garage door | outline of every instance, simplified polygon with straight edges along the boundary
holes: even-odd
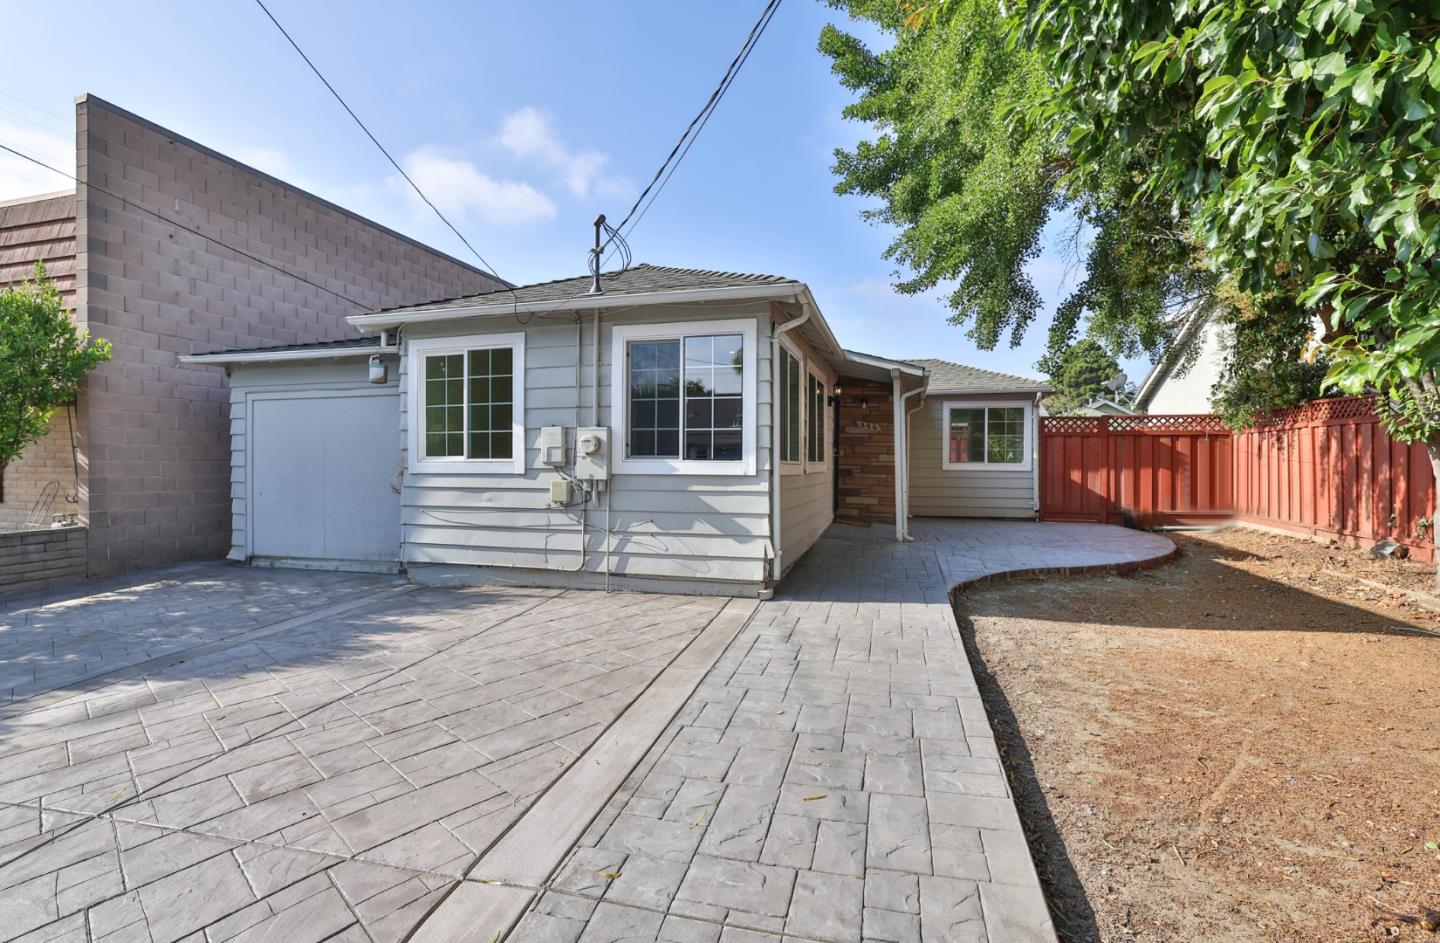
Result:
[[[399,557],[400,531],[399,498],[388,485],[398,466],[399,396],[394,390],[346,391],[335,395],[271,394],[250,398],[247,435],[251,514],[250,552],[252,556],[301,560],[391,564]]]

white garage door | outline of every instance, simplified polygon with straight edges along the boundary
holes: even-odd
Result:
[[[275,394],[252,398],[249,403],[248,452],[252,532],[250,554],[260,557],[346,562],[396,562],[400,552],[400,499],[388,485],[398,465],[399,397],[394,390],[372,392],[346,391],[335,395]]]

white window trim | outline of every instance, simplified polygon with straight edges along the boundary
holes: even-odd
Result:
[[[611,404],[617,445],[613,470],[614,474],[751,475],[756,474],[757,376],[757,322],[751,318],[730,320],[702,320],[653,324],[618,325],[612,328],[611,367]],[[626,348],[629,342],[636,340],[681,339],[688,336],[721,335],[739,333],[742,337],[742,459],[734,461],[640,458],[628,458],[628,385]]]
[[[1032,464],[1033,430],[1034,426],[1033,403],[1029,401],[1001,400],[972,401],[962,400],[947,400],[942,402],[940,429],[940,448],[943,471],[1000,470],[1021,472],[1031,470]],[[949,445],[950,417],[952,409],[987,409],[992,408],[1020,408],[1024,410],[1024,424],[1023,463],[991,463],[987,461],[954,463],[949,460]],[[986,416],[988,448],[988,411]]]
[[[413,474],[524,474],[526,470],[525,410],[525,333],[517,333],[479,334],[415,339],[408,341],[407,421],[409,426],[407,472]],[[472,459],[461,457],[425,457],[424,450],[423,358],[430,355],[464,353],[472,350],[511,347],[514,373],[512,430],[513,442],[511,459]]]
[[[812,403],[807,381],[803,396],[804,428],[803,456],[806,473],[824,472],[829,466],[832,453],[830,438],[834,434],[829,422],[830,410],[829,400],[831,393],[830,383],[823,372],[816,368],[815,361],[807,359],[805,363],[807,377],[813,377],[820,382],[822,393],[821,417],[819,425],[822,443],[821,458],[818,463],[810,460],[810,434],[809,414]]]
[[[778,411],[781,426],[773,431],[777,455],[781,455],[780,461],[781,475],[797,475],[805,473],[806,441],[806,391],[803,379],[806,374],[807,359],[802,351],[789,339],[782,335],[780,339],[782,358],[774,367],[776,395],[781,396],[781,407]],[[782,451],[784,420],[784,390],[780,367],[783,362],[783,352],[788,352],[795,360],[800,370],[802,378],[799,400],[800,409],[799,426],[799,439],[796,460],[783,458]]]

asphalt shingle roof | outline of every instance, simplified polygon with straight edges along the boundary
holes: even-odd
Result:
[[[907,358],[906,362],[925,367],[929,373],[929,390],[933,392],[981,393],[992,392],[1038,392],[1051,390],[1051,385],[1043,381],[992,371],[932,358]]]
[[[602,274],[602,286],[607,295],[641,294],[655,292],[728,288],[759,284],[799,284],[796,280],[774,275],[750,274],[658,266],[641,263],[622,271]],[[386,309],[382,313],[431,311],[491,304],[530,303],[582,299],[590,294],[593,278],[588,275],[516,287],[512,290],[499,289],[482,293]]]

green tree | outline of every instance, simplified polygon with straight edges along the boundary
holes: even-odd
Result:
[[[45,435],[56,409],[74,400],[82,381],[89,371],[110,357],[111,344],[103,339],[90,339],[88,332],[78,333],[62,305],[60,295],[47,276],[43,264],[37,263],[33,281],[8,286],[0,291],[0,469],[19,458],[28,446]]]
[[[1060,353],[1042,360],[1040,367],[1051,379],[1055,392],[1045,399],[1045,407],[1053,415],[1062,415],[1073,411],[1100,397],[1112,395],[1107,385],[1121,372],[1117,360],[1098,342],[1090,338],[1083,338]]]
[[[908,271],[896,290],[914,294],[947,284],[950,316],[983,349],[1019,343],[1041,310],[1041,300],[1025,266],[1039,254],[1043,234],[1061,210],[1086,236],[1077,242],[1079,278],[1073,291],[1061,301],[1049,328],[1050,357],[1066,350],[1083,332],[1118,354],[1159,356],[1171,343],[1190,308],[1212,298],[1217,277],[1199,263],[1196,247],[1165,205],[1143,199],[1137,191],[1137,170],[1124,163],[1110,165],[1077,186],[1062,135],[1053,134],[1054,116],[1041,114],[1053,97],[1048,63],[1019,38],[1024,23],[997,0],[950,0],[930,6],[901,5],[892,0],[828,0],[833,5],[882,29],[890,45],[878,52],[836,26],[825,27],[819,44],[843,85],[858,94],[844,116],[871,127],[874,137],[836,154],[837,193],[875,198],[865,218],[897,229],[886,255]]]
[[[1350,393],[1379,392],[1388,431],[1402,440],[1425,443],[1440,478],[1440,172],[1440,10],[1431,4],[1361,0],[1272,0],[1266,3],[1182,2],[1155,4],[1133,0],[1039,0],[1026,11],[1027,42],[1052,69],[1053,100],[1035,113],[1053,116],[1071,162],[1069,186],[1079,186],[1118,163],[1147,162],[1140,194],[1151,204],[1167,205],[1205,252],[1205,264],[1238,292],[1264,301],[1271,341],[1254,345],[1253,352],[1286,352],[1270,362],[1276,368],[1310,341],[1321,344],[1329,366],[1325,384]],[[1284,376],[1266,386],[1284,390]]]

